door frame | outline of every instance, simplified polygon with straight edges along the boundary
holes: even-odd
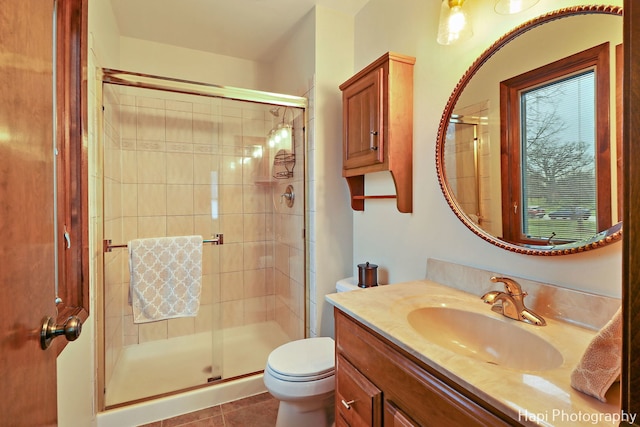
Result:
[[[62,322],[70,316],[78,316],[83,323],[89,316],[89,278],[88,161],[87,78],[88,0],[57,0],[56,69],[56,145],[58,150],[57,165],[58,192],[57,196],[58,216],[58,280],[59,286],[57,296],[62,300],[58,305],[58,323]],[[56,350],[59,355],[68,342],[64,340],[56,340]]]

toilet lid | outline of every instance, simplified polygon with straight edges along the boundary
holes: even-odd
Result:
[[[333,374],[335,363],[335,357],[334,340],[329,337],[317,337],[293,341],[285,344],[272,351],[268,358],[267,367],[279,377],[288,377],[295,382],[295,378],[316,379],[322,378]]]

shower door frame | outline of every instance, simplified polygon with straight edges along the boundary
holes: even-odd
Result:
[[[125,71],[107,68],[103,68],[102,73],[102,83],[161,90],[178,93],[243,101],[289,107],[295,107],[304,109],[306,114],[308,103],[306,98],[295,96],[219,85],[195,82],[186,80]]]
[[[97,77],[100,93],[99,97],[102,98],[102,88],[105,83],[116,85],[165,91],[176,93],[271,105],[285,107],[299,108],[303,110],[303,121],[306,127],[308,116],[308,100],[304,97],[204,83],[107,68],[97,69]],[[106,410],[105,394],[106,386],[105,382],[104,341],[105,337],[102,329],[98,328],[97,346],[98,364],[97,398],[99,411]],[[308,274],[307,267],[308,241],[304,232],[305,237],[304,246],[304,293],[303,297],[306,302],[308,290]],[[305,155],[303,164],[304,176],[303,180],[304,184],[304,228],[307,229],[307,199],[306,195],[308,183],[306,178],[307,164],[307,156]],[[104,301],[101,295],[103,290],[98,293],[97,303],[98,325],[104,325]],[[162,396],[152,396],[132,402],[114,405],[118,407],[155,399]],[[189,390],[214,386],[220,382],[192,386]],[[304,331],[308,331],[309,316],[307,311],[304,315]],[[303,132],[303,145],[305,154],[307,152],[307,133]],[[163,396],[181,393],[187,390],[176,390]],[[102,140],[102,128],[99,127],[98,137]],[[236,378],[231,378],[221,382],[230,381]],[[309,309],[304,303],[305,311]]]

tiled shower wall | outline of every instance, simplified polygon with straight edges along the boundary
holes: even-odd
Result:
[[[305,174],[303,156],[305,150],[304,137],[304,114],[298,111],[293,122],[296,159],[293,177],[288,179],[276,180],[273,186],[274,226],[274,240],[275,320],[291,339],[300,339],[305,337],[305,237],[303,234],[305,226],[304,218],[305,206],[304,194],[305,190]],[[285,193],[287,185],[292,185],[295,198],[293,207],[287,207],[285,200],[281,195]],[[285,113],[281,107],[280,113],[287,121],[295,112],[288,108]]]
[[[115,87],[107,84],[104,88],[105,202],[105,238],[118,245],[135,238],[198,234],[208,238],[217,233],[224,233],[224,246],[203,246],[203,290],[199,316],[137,325],[133,323],[128,297],[129,280],[127,249],[117,249],[105,254],[105,347],[106,382],[123,346],[211,330],[212,324],[217,318],[223,328],[273,320],[293,339],[304,337],[304,135],[302,110],[280,108],[278,118],[271,115],[266,105],[212,98],[190,96],[126,87]],[[271,180],[271,162],[278,147],[266,146],[266,135],[273,125],[283,119],[290,123],[295,116],[296,165],[292,179]],[[297,198],[292,209],[280,201],[288,183],[293,185]]]

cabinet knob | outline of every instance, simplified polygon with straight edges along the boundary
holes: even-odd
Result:
[[[349,410],[351,409],[351,405],[355,403],[355,400],[352,400],[348,401],[348,402],[343,399],[342,398],[341,402],[346,409]]]

